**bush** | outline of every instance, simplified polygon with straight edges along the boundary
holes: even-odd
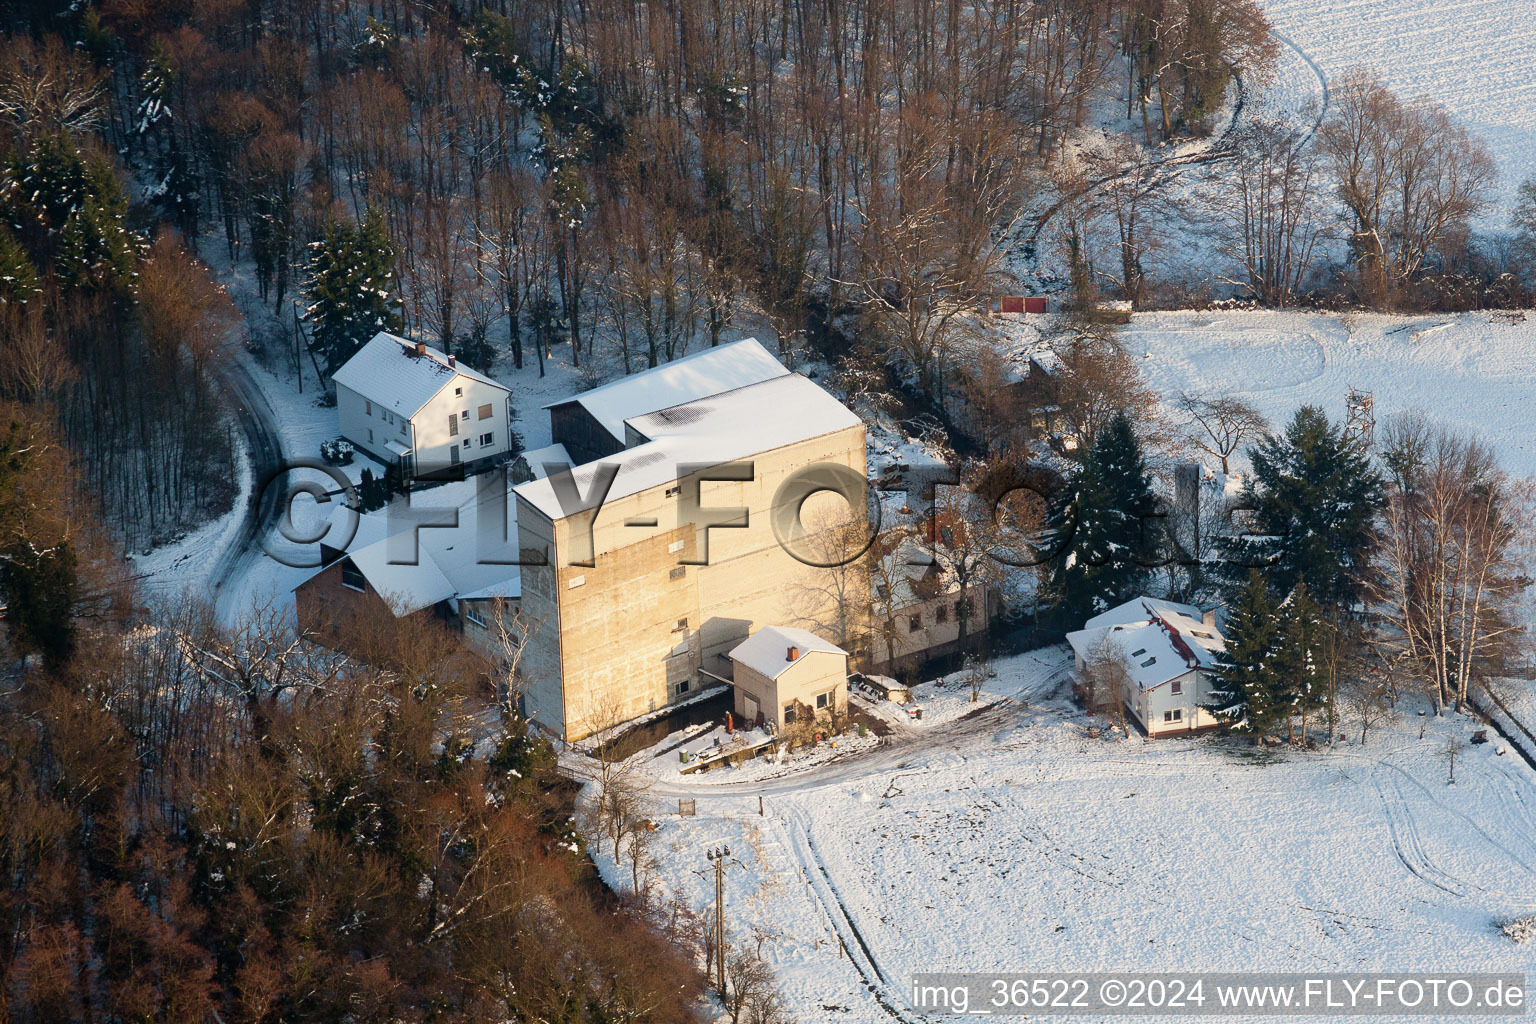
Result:
[[[1536,936],[1536,915],[1529,915],[1512,919],[1499,923],[1500,932],[1517,944],[1524,945]]]
[[[347,465],[353,461],[355,450],[353,444],[342,437],[320,443],[321,458],[328,463],[335,465]]]
[[[455,344],[454,352],[458,360],[467,366],[481,373],[490,373],[497,356],[496,348],[487,339],[485,325],[477,324],[465,335],[461,335]]]

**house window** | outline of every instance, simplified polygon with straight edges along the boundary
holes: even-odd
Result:
[[[922,628],[922,621],[920,613],[919,615],[911,615],[909,618],[909,631],[914,633],[918,631]]]
[[[454,393],[456,397],[461,397],[463,394],[463,387],[456,387]]]
[[[471,448],[471,440],[467,438],[462,442],[462,447],[466,449]]]
[[[468,419],[469,413],[467,409],[466,410],[462,410],[460,415],[462,419]]]
[[[584,585],[585,580],[584,575],[577,575],[569,578],[567,586],[570,590]]]
[[[371,416],[373,411],[371,401],[365,399],[365,415]]]
[[[678,566],[669,571],[669,580],[675,581],[686,577],[686,567],[682,566]]]
[[[670,497],[678,495],[681,489],[680,485],[674,485],[666,489],[665,494],[666,497]]]
[[[407,421],[402,419],[399,424],[399,431],[402,435],[406,435],[408,422]]]
[[[1166,723],[1172,723],[1182,721],[1182,709],[1172,709],[1164,712],[1163,721]]]
[[[483,404],[478,407],[478,419],[482,420],[491,418],[493,414],[493,406],[490,404]]]
[[[672,632],[680,632],[685,631],[688,627],[688,619],[686,617],[677,619]]]
[[[676,684],[675,690],[676,694],[681,695],[687,693],[690,688],[690,681],[685,680]]]
[[[371,427],[368,431],[368,438],[370,443],[374,443],[374,433]]]
[[[783,719],[786,724],[792,723],[796,720],[795,711],[795,705],[793,703],[784,705],[783,710]]]
[[[449,436],[457,436],[459,432],[458,425],[458,417],[454,415],[450,414],[448,418],[448,430]]]
[[[936,623],[942,624],[947,621],[947,608],[941,604],[935,610],[935,617]]]
[[[816,695],[815,705],[817,709],[826,709],[829,705],[829,700],[831,696],[831,692],[827,692]]]
[[[1174,680],[1171,684],[1171,693],[1176,695],[1182,693],[1182,680]]]
[[[367,586],[365,577],[351,561],[344,561],[341,566],[341,581],[344,586],[360,592],[366,592]]]
[[[484,628],[487,624],[483,617],[479,614],[474,605],[465,601],[461,606],[463,612],[463,616],[467,621]]]
[[[494,433],[484,433],[480,435],[479,444],[482,447],[488,447],[493,445],[494,441]]]

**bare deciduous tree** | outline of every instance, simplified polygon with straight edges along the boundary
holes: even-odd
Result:
[[[1488,446],[1415,413],[1390,420],[1382,434],[1383,460],[1390,472],[1380,581],[1373,596],[1389,628],[1380,641],[1439,705],[1465,705],[1473,681],[1502,674],[1524,651],[1526,621],[1521,602],[1531,583],[1531,537],[1536,521],[1536,487],[1502,471]]]
[[[1338,196],[1351,222],[1350,246],[1364,295],[1374,301],[1386,301],[1394,290],[1465,245],[1469,217],[1484,207],[1497,173],[1487,148],[1438,104],[1428,101],[1404,104],[1371,71],[1357,68],[1345,74],[1331,89],[1332,109],[1317,138],[1332,175],[1339,181]]]
[[[1189,419],[1188,435],[1195,446],[1220,460],[1222,472],[1230,475],[1230,458],[1244,443],[1261,435],[1269,424],[1251,403],[1234,396],[1205,397],[1184,393],[1177,398],[1175,407]]]

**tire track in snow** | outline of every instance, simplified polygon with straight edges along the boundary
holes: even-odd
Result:
[[[1372,781],[1380,797],[1395,855],[1411,874],[1430,885],[1451,895],[1463,898],[1468,895],[1467,883],[1437,868],[1424,851],[1411,811],[1408,807],[1398,779],[1392,778],[1390,786],[1384,786],[1380,778],[1379,769],[1372,772]]]
[[[1310,143],[1320,129],[1331,108],[1331,91],[1327,77],[1316,61],[1304,50],[1288,37],[1270,28],[1270,36],[1297,55],[1311,70],[1318,79],[1321,92],[1321,101],[1318,112],[1302,146]]]
[[[786,808],[785,821],[793,854],[833,927],[846,954],[878,1005],[894,1020],[907,1024],[928,1024],[928,1018],[921,1016],[910,1017],[899,1008],[891,989],[891,983],[839,894],[831,876],[814,845],[803,810],[797,807]]]

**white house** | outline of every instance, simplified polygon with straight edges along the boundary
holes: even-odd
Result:
[[[1193,733],[1219,725],[1217,718],[1201,708],[1213,688],[1216,658],[1225,650],[1225,640],[1215,624],[1215,614],[1189,605],[1143,597],[1135,598],[1088,620],[1083,629],[1066,635],[1074,651],[1076,672],[1081,680],[1090,664],[1106,656],[1118,658],[1125,669],[1121,696],[1127,709],[1151,737]]]
[[[340,434],[385,464],[399,463],[408,477],[444,472],[460,466],[472,468],[505,458],[511,450],[509,389],[438,350],[381,331],[334,374]]]

